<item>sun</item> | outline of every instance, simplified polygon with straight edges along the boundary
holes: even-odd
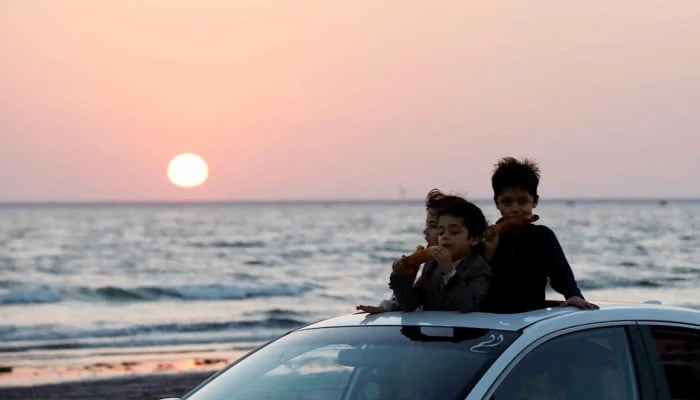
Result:
[[[193,153],[181,153],[172,158],[168,164],[167,169],[167,176],[171,183],[178,187],[185,188],[194,188],[204,183],[208,177],[208,167],[204,159],[198,155]]]

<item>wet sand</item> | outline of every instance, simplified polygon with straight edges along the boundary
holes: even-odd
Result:
[[[0,366],[0,400],[37,400],[42,399],[87,400],[108,399],[131,400],[148,400],[181,397],[212,375],[249,351],[247,348],[227,351],[187,352],[167,352],[139,354],[122,354],[96,357],[65,363],[58,360],[48,360],[42,364],[7,366]]]

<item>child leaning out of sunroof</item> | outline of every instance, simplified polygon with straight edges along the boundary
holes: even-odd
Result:
[[[423,232],[426,243],[425,247],[438,246],[438,209],[441,207],[446,195],[437,189],[433,189],[426,195],[425,202],[425,208],[426,212],[425,225]],[[355,309],[371,313],[400,310],[396,297],[392,295],[391,299],[386,299],[381,302],[379,306],[358,305]],[[430,259],[424,264],[423,269],[427,266],[435,263],[435,259]],[[396,268],[401,262],[400,258],[394,262],[393,268]],[[415,279],[415,273],[412,278]]]
[[[485,256],[493,269],[493,280],[482,306],[483,311],[507,313],[522,312],[546,307],[545,294],[547,282],[556,291],[562,294],[566,300],[563,305],[574,306],[582,309],[595,310],[598,306],[585,300],[579,289],[572,270],[553,231],[545,225],[530,224],[501,234],[491,226],[484,237]],[[539,167],[533,160],[527,159],[518,160],[511,157],[504,157],[497,163],[492,176],[492,183],[495,204],[504,219],[532,215],[539,199],[537,191],[540,177]]]
[[[390,283],[402,311],[412,311],[422,306],[424,310],[437,310],[467,312],[476,311],[489,286],[491,278],[490,266],[481,255],[481,236],[487,228],[486,220],[481,210],[474,204],[458,196],[445,196],[442,207],[438,210],[438,247],[431,252],[435,263],[426,263],[420,277],[414,286],[410,272],[403,269],[400,263],[394,265],[390,278]]]

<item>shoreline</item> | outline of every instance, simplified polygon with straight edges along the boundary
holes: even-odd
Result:
[[[0,375],[0,400],[16,400],[63,399],[68,400],[125,399],[154,400],[166,398],[178,398],[193,389],[209,377],[235,360],[248,353],[251,349],[231,349],[233,350],[180,351],[134,354],[120,354],[102,355],[63,362],[49,361],[29,365],[3,366]]]

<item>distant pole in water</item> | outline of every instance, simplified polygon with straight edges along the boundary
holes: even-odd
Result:
[[[402,200],[406,198],[406,192],[405,188],[401,185],[398,186],[398,191],[400,199],[402,199]]]

